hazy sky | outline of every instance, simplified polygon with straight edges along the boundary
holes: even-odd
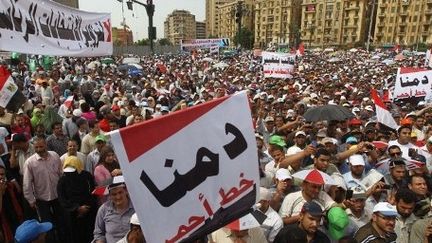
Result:
[[[205,0],[153,0],[155,7],[155,11],[153,19],[154,25],[157,29],[157,38],[163,38],[164,34],[164,26],[163,24],[168,14],[169,14],[176,9],[188,10],[195,15],[196,21],[205,21]],[[122,4],[117,0],[79,0],[79,5],[80,9],[95,12],[108,12],[112,14],[112,23],[113,27],[119,27],[122,20]],[[126,19],[126,22],[133,32],[134,37],[134,41],[140,39],[147,38],[148,18],[144,7],[134,4],[134,10],[132,11],[128,10],[126,4],[126,0],[124,0],[124,15]],[[137,0],[145,4],[146,0]]]

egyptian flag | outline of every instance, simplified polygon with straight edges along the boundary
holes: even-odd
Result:
[[[305,51],[305,48],[303,43],[302,41],[299,45],[298,49],[297,50],[297,56],[303,56]]]
[[[376,115],[377,117],[377,121],[391,128],[396,130],[398,126],[396,122],[389,111],[387,109],[384,103],[380,97],[375,89],[371,89],[371,97],[375,104]]]
[[[401,49],[400,45],[398,44],[393,47],[393,51],[396,53],[399,53]]]
[[[64,105],[69,109],[71,109],[73,105],[74,101],[74,96],[72,95],[73,96],[68,96],[68,98],[64,101]]]
[[[19,89],[15,83],[9,72],[5,66],[0,66],[0,106],[5,108],[11,112],[17,112],[22,105],[26,102],[26,98]]]

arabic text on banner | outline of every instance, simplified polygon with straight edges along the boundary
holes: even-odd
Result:
[[[182,50],[187,49],[197,49],[195,48],[202,49],[207,49],[211,48],[215,46],[222,47],[228,47],[230,44],[230,39],[228,38],[221,38],[217,39],[198,39],[182,40],[181,43],[181,48]]]
[[[295,60],[295,55],[287,53],[266,52],[262,52],[262,61],[263,67],[264,77],[283,78],[289,78],[291,74],[294,70],[294,66],[293,64]]]
[[[152,220],[143,220],[141,226],[148,242],[166,242],[171,243],[194,239],[212,232],[245,214],[257,201],[256,191],[259,186],[256,147],[249,106],[246,93],[242,92],[232,96],[222,98],[134,126],[112,133],[112,142],[119,160],[132,201],[139,218]]]
[[[398,71],[395,83],[394,93],[393,94],[393,98],[398,99],[403,99],[419,97],[430,97],[432,89],[431,90],[432,80],[432,70],[419,69],[411,68],[410,69],[404,68],[399,68]]]
[[[13,51],[30,54],[54,55],[59,56],[97,56],[112,55],[113,48],[112,43],[111,17],[109,13],[90,13],[67,7],[52,1],[42,1],[21,0],[17,1],[0,1],[0,50]]]

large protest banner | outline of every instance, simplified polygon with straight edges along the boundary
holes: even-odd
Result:
[[[95,56],[112,55],[113,48],[112,43],[111,16],[109,13],[93,13],[81,11],[50,1],[42,1],[21,0],[17,1],[0,1],[0,50],[22,52],[20,53],[65,56]]]
[[[432,86],[432,70],[428,70],[420,68],[399,68],[397,74],[393,96],[394,99],[404,99],[411,98],[428,97],[432,94],[431,84]]]
[[[259,184],[256,145],[247,94],[244,92],[225,97],[180,111],[130,127],[113,132],[110,137],[117,156],[135,209],[141,221],[141,227],[148,242],[164,242],[171,243],[183,241],[189,242],[197,237],[211,233],[243,215],[256,203]]]
[[[262,52],[262,63],[263,67],[264,77],[283,78],[289,78],[294,69],[294,65],[293,64],[295,60],[296,55],[294,54],[285,53],[267,52]]]
[[[181,50],[203,49],[209,49],[216,46],[220,48],[224,47],[228,47],[230,44],[230,39],[228,38],[220,38],[218,39],[199,39],[181,40]]]

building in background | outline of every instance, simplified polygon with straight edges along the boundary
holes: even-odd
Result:
[[[76,8],[78,9],[79,7],[79,0],[52,0],[55,2],[71,7]]]
[[[171,43],[175,45],[179,45],[182,39],[196,39],[196,25],[195,16],[188,11],[184,10],[175,10],[170,14],[168,15],[164,24],[164,37],[170,40]]]
[[[206,0],[206,37],[220,37],[219,32],[220,27],[219,24],[222,18],[221,17],[219,9],[221,5],[223,5],[234,1],[236,0]],[[227,16],[223,16],[224,19]]]
[[[239,5],[241,6],[242,12],[241,23],[241,27],[249,30],[254,33],[254,0],[237,0],[226,4],[219,6],[219,12],[220,16],[224,16],[219,20],[219,28],[217,32],[217,36],[223,38],[229,38],[233,40],[239,30],[238,28],[238,24],[236,21],[236,12]]]
[[[304,0],[302,4],[301,33],[301,37],[307,46],[322,47],[322,48],[329,47],[345,46],[346,47],[362,45],[366,40],[367,33],[366,16],[368,5],[368,0],[353,0],[349,1],[341,0],[330,1],[324,0]]]
[[[133,35],[132,31],[128,28],[125,27],[123,28],[112,27],[112,32],[113,44],[117,46],[126,46],[131,45],[134,43],[133,39]]]
[[[291,46],[299,44],[300,35],[301,13],[301,6],[302,0],[257,0],[255,4],[255,46],[263,48],[264,47],[279,45],[287,45]]]
[[[375,0],[377,3],[377,12],[376,17],[375,32],[373,36],[373,42],[375,46],[381,46],[397,44],[404,45],[417,45],[420,43],[432,44],[432,0],[403,0],[399,1],[381,0]]]
[[[205,39],[206,37],[206,23],[204,22],[196,22],[196,39]]]

